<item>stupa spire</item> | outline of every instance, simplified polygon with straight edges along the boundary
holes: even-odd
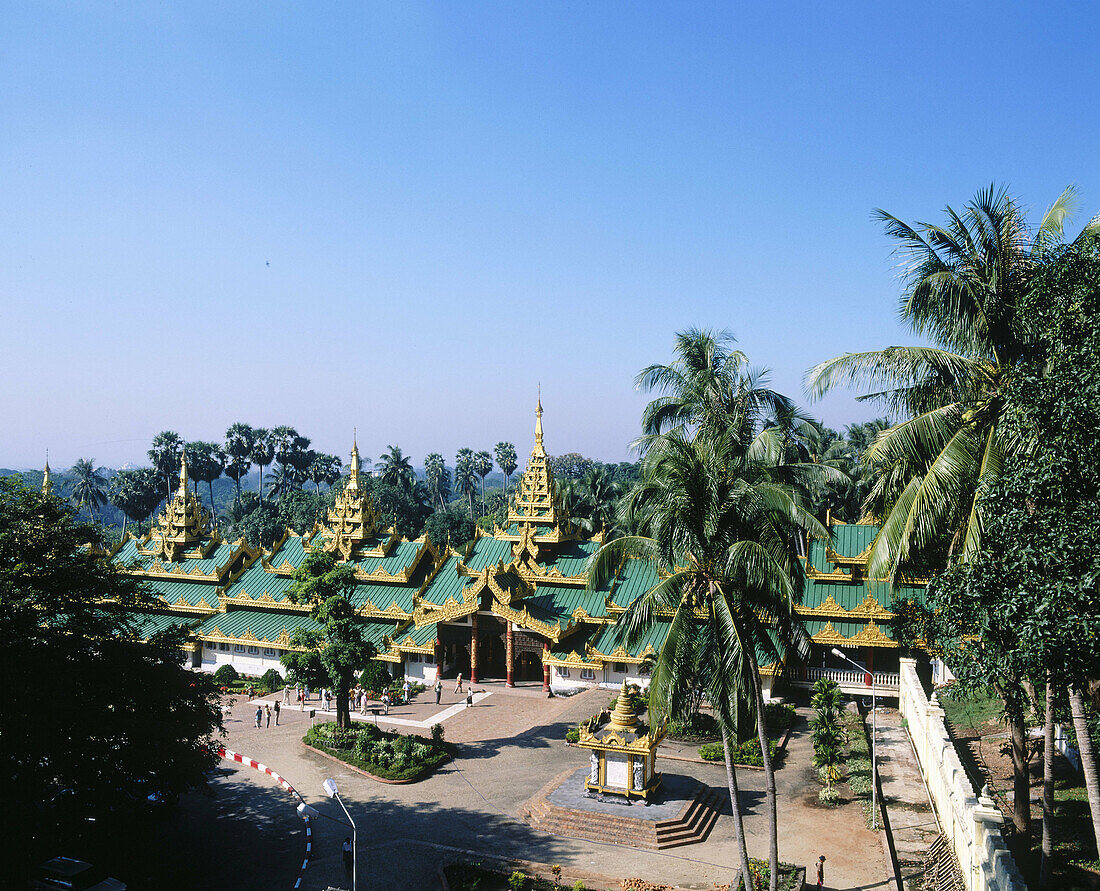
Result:
[[[535,444],[533,454],[542,456],[546,456],[543,444],[543,430],[542,419],[543,409],[541,405],[541,387],[540,385],[536,411],[535,438]]]
[[[51,494],[52,488],[52,484],[50,467],[48,461],[48,449],[47,451],[43,474],[42,489],[42,494],[47,496]]]
[[[188,493],[188,470],[185,451],[181,455],[181,463],[180,480],[179,493],[185,497]]]
[[[358,484],[360,469],[360,455],[357,446],[356,434],[353,431],[353,447],[351,452],[349,482],[345,488],[348,490],[357,491],[359,487]]]

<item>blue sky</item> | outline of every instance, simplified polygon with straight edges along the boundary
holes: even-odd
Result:
[[[669,359],[674,332],[690,326],[729,328],[778,389],[801,398],[805,369],[840,352],[911,342],[896,321],[896,259],[870,212],[880,206],[908,220],[937,220],[944,204],[960,205],[991,180],[1003,183],[1038,213],[1069,183],[1078,183],[1085,206],[1077,225],[1100,208],[1097,13],[1093,4],[893,4],[387,3],[13,4],[5,9],[0,50],[0,424],[0,466],[38,466],[47,446],[56,467],[85,456],[112,465],[141,460],[153,434],[168,427],[191,439],[216,439],[233,421],[295,425],[323,450],[346,454],[354,426],[366,455],[398,443],[414,457],[513,440],[522,457],[530,450],[535,391],[541,381],[548,450],[622,461],[646,398],[631,386],[638,368]],[[876,412],[841,393],[811,408],[833,426],[866,419]]]

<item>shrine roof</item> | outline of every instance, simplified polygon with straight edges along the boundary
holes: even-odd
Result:
[[[130,612],[129,619],[136,635],[142,640],[148,640],[153,634],[175,626],[194,627],[201,623],[203,619],[199,617],[190,617],[173,614],[142,612]]]
[[[363,557],[354,564],[363,571],[369,574],[374,572],[380,568],[391,575],[395,575],[403,571],[412,564],[423,545],[414,541],[401,540],[386,557]]]
[[[600,631],[590,642],[592,649],[609,658],[621,647],[630,657],[639,658],[645,654],[648,649],[652,649],[655,654],[659,652],[667,636],[670,625],[670,621],[659,621],[651,624],[637,641],[627,644],[625,629],[618,625],[602,625]]]
[[[505,540],[501,540],[488,536],[483,536],[475,540],[469,557],[464,561],[468,568],[478,571],[489,565],[495,565],[502,561],[506,563],[511,559],[512,551],[512,542]]]
[[[648,561],[637,559],[628,559],[623,564],[612,588],[610,599],[613,606],[625,609],[640,596],[658,583],[659,577],[655,566]]]
[[[606,604],[604,594],[577,587],[555,586],[551,583],[539,582],[535,593],[525,598],[520,605],[530,608],[537,607],[556,617],[552,621],[556,622],[559,618],[565,621],[571,618],[577,609],[582,609],[590,618],[606,617]]]
[[[378,583],[367,583],[359,582],[349,600],[357,609],[369,603],[376,609],[380,611],[388,611],[395,605],[398,610],[407,615],[411,615],[413,611],[416,588],[409,585],[401,585]]]
[[[295,567],[299,566],[304,559],[306,551],[306,539],[296,535],[287,535],[284,541],[268,555],[269,562],[273,565],[281,565],[285,560]]]
[[[285,601],[287,589],[293,584],[293,579],[287,576],[282,576],[266,571],[258,559],[235,581],[226,588],[226,597],[231,598],[238,598],[244,595],[254,599],[258,598],[266,594],[277,601]],[[277,553],[282,556],[284,550],[280,549]]]
[[[204,621],[195,631],[200,636],[210,636],[219,634],[227,638],[244,639],[248,632],[259,642],[272,643],[283,631],[290,635],[299,627],[309,630],[318,630],[321,626],[307,615],[291,614],[245,609],[239,609],[212,616]]]
[[[876,525],[864,524],[835,524],[830,527],[833,539],[830,545],[838,555],[853,558],[863,553],[872,543],[880,528]],[[824,547],[827,542],[820,539],[814,539],[811,543],[811,553],[815,544],[820,545],[822,557],[824,558]]]
[[[394,633],[391,628],[389,635],[396,646],[407,645],[410,641],[413,646],[422,648],[431,647],[437,638],[437,623],[428,623],[418,628],[414,625],[410,625],[399,632]]]
[[[462,590],[475,581],[468,577],[458,575],[457,566],[461,558],[453,555],[448,557],[443,566],[419,596],[422,600],[440,607],[451,597],[460,602],[463,598]]]
[[[586,573],[588,560],[600,547],[600,542],[590,541],[567,541],[554,546],[548,559],[540,559],[538,563],[548,569],[556,569],[566,576],[581,576]]]
[[[205,601],[208,609],[218,609],[219,601],[215,587],[208,583],[182,580],[178,581],[160,578],[148,578],[142,580],[145,586],[154,593],[163,598],[170,604],[175,605],[182,599],[187,605],[198,607],[201,600]]]

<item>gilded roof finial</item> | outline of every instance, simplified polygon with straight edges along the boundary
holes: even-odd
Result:
[[[610,726],[616,730],[633,729],[637,723],[637,717],[633,707],[631,694],[628,689],[626,680],[624,680],[616,703],[610,717]]]
[[[185,452],[181,452],[181,467],[179,493],[182,495],[186,496],[188,492],[188,471]]]
[[[357,446],[356,435],[353,431],[353,447],[351,452],[350,473],[350,477],[346,489],[354,491],[358,491],[358,481],[360,469],[360,456]]]
[[[44,468],[44,472],[42,484],[42,495],[51,495],[52,485],[50,467],[48,461],[48,448],[46,454],[46,459]]]
[[[543,409],[541,405],[541,383],[539,386],[539,393],[536,411],[535,440],[535,454],[545,454],[543,444],[543,432],[542,419]]]

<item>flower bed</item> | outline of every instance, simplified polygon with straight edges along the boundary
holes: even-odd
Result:
[[[741,766],[763,767],[763,759],[760,745],[758,739],[749,739],[736,746],[731,747],[731,758],[734,764]],[[715,762],[724,762],[724,751],[721,743],[710,743],[699,747],[699,755],[703,760]],[[769,738],[769,752],[772,763],[776,766],[777,741]]]
[[[433,738],[386,732],[371,724],[359,724],[341,731],[332,721],[312,726],[303,738],[303,743],[381,779],[392,781],[409,781],[421,778],[437,768],[451,757],[450,747],[444,742],[441,724],[433,728]]]

